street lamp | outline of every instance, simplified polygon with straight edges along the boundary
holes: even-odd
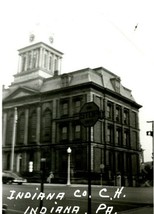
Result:
[[[68,156],[68,162],[67,175],[67,185],[68,185],[72,184],[70,182],[70,157],[71,151],[72,151],[70,147],[69,146],[67,150]]]

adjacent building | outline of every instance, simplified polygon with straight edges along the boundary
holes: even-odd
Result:
[[[102,67],[94,68],[87,68],[67,73],[61,74],[61,64],[63,53],[42,42],[30,44],[30,45],[19,50],[19,64],[18,73],[14,75],[14,80],[7,89],[3,88],[3,155],[3,170],[11,170],[19,172],[23,175],[28,176],[36,174],[40,171],[40,166],[41,158],[46,158],[46,173],[52,171],[55,176],[55,180],[61,182],[65,182],[67,175],[67,148],[71,147],[71,182],[87,182],[88,161],[87,157],[88,137],[87,128],[80,123],[79,114],[81,107],[88,102],[96,102],[103,115],[91,129],[91,163],[92,179],[94,183],[99,183],[101,174],[103,182],[112,183],[116,184],[116,176],[121,175],[122,185],[134,185],[140,172],[140,159],[141,151],[139,135],[139,110],[141,106],[134,99],[130,90],[123,86],[121,83],[120,77]]]

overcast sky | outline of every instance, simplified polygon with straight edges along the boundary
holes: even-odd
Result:
[[[152,146],[152,138],[145,135],[147,130],[151,130],[151,125],[145,121],[154,120],[154,98],[153,94],[154,90],[153,78],[154,68],[154,36],[153,23],[154,17],[153,8],[153,0],[63,0],[5,0],[1,5],[0,17],[1,27],[1,38],[0,42],[1,52],[1,60],[0,67],[2,84],[9,85],[13,80],[12,76],[17,73],[18,63],[18,54],[17,50],[29,44],[29,35],[34,32],[36,39],[46,41],[52,35],[54,39],[52,46],[60,51],[64,53],[62,65],[62,73],[69,72],[88,67],[93,68],[102,66],[121,77],[121,83],[126,87],[131,89],[136,102],[143,106],[140,110],[140,124],[141,134],[140,139],[145,156],[145,161],[151,160]]]

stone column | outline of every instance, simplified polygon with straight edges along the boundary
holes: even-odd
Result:
[[[22,64],[23,62],[22,55],[19,55],[18,63],[18,67],[17,72],[18,73],[22,72]]]
[[[38,68],[39,66],[39,50],[37,48],[35,51],[36,62],[35,63],[35,68]]]
[[[52,60],[51,67],[51,73],[53,73],[53,76],[55,71],[54,67],[54,63],[55,55],[53,54],[51,55],[52,59],[50,60]]]
[[[42,68],[43,62],[42,64],[43,60],[43,50],[44,49],[40,48],[39,55],[39,68]]]
[[[2,143],[4,147],[5,145],[6,138],[6,134],[7,120],[7,114],[5,111],[3,114],[3,125],[2,123],[3,127],[2,138]]]
[[[28,127],[29,113],[29,109],[27,109],[29,108],[25,109],[25,127],[24,140],[24,145],[27,145],[28,143]]]
[[[25,53],[26,60],[25,61],[25,67],[24,71],[27,71],[28,63],[28,53],[29,52]]]
[[[59,74],[61,74],[61,69],[62,59],[63,58],[59,57],[58,64]]]
[[[30,71],[32,69],[33,61],[33,50],[31,50],[30,53],[30,65],[29,63]]]

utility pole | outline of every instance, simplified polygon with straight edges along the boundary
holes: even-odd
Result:
[[[152,158],[154,162],[154,121],[147,121],[147,123],[152,123],[152,131],[148,131],[146,132],[148,136],[151,136],[152,138]]]

